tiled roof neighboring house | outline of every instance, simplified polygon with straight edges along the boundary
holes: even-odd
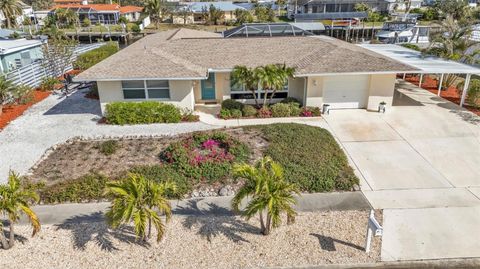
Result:
[[[136,12],[140,12],[144,9],[142,7],[132,6],[121,6],[117,4],[85,4],[87,5],[79,4],[58,4],[51,8],[53,9],[50,10],[53,10],[61,8],[65,9],[70,8],[79,8],[86,9],[90,8],[97,11],[114,11],[114,12],[118,11],[122,14]]]
[[[122,6],[121,8],[120,6],[120,10],[119,8],[121,14],[137,12],[142,12],[143,10],[143,8],[142,7],[132,6]]]
[[[81,80],[114,80],[137,79],[201,79],[206,77],[209,70],[228,71],[237,65],[245,65],[249,67],[256,67],[268,64],[284,63],[296,69],[296,76],[302,76],[341,73],[399,73],[417,70],[415,68],[358,46],[336,39],[324,36],[306,37],[231,38],[225,39],[200,31],[182,29],[167,31],[146,37],[80,74],[76,79]]]

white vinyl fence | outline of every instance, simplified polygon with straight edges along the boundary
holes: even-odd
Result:
[[[5,74],[7,80],[11,81],[15,84],[20,85],[27,85],[31,87],[38,87],[44,77],[57,77],[63,75],[55,73],[54,69],[44,65],[42,60],[33,63],[22,67]],[[73,54],[71,62],[67,67],[65,71],[69,71],[73,69],[73,63],[76,59],[78,55],[100,47],[106,43],[94,43],[92,44],[81,44],[76,47]]]

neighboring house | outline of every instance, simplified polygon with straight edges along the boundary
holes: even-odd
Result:
[[[22,67],[30,64],[42,58],[42,45],[43,43],[39,40],[28,40],[23,38],[21,39],[6,39],[0,40],[0,58],[1,66],[0,66],[2,73],[7,73]]]
[[[72,0],[55,0],[55,5],[50,11],[51,16],[57,9],[69,9],[74,11],[78,15],[80,22],[87,18],[94,24],[98,23],[105,24],[118,24],[118,21],[121,16],[124,16],[131,21],[134,22],[139,20],[143,8],[134,6],[121,6],[118,4],[89,4],[87,0],[80,1]]]
[[[253,98],[262,99],[265,94],[261,89],[255,98],[248,90],[233,84],[230,74],[236,65],[244,65],[252,68],[269,64],[285,64],[296,69],[294,77],[290,78],[284,88],[273,97],[276,102],[286,97],[295,97],[305,105],[320,107],[328,103],[332,109],[347,108],[365,108],[376,110],[380,102],[392,103],[397,73],[416,73],[417,69],[350,43],[324,36],[236,38],[224,38],[214,33],[183,29],[161,32],[142,39],[75,77],[77,81],[97,81],[102,112],[107,103],[121,101],[137,102],[147,100],[154,100],[171,103],[183,108],[194,109],[197,105],[219,103],[226,99],[235,99],[247,103],[253,103]]]
[[[191,14],[185,17],[179,16],[173,16],[173,23],[180,24],[205,23],[204,16],[204,11],[209,9],[211,5],[220,10],[224,12],[224,21],[232,21],[237,20],[234,13],[236,9],[246,10],[245,8],[235,4],[232,2],[222,1],[217,2],[189,2],[181,3],[178,8],[188,10]]]
[[[32,7],[22,2],[23,1],[18,1],[20,4],[22,8],[22,14],[16,17],[16,21],[17,25],[21,25],[23,22],[25,17],[29,17],[28,18],[32,17],[34,12]],[[3,12],[0,11],[0,25],[3,27],[7,26],[5,21],[6,19],[3,13]]]
[[[406,6],[404,2],[403,1],[393,0],[384,0],[389,3],[388,7],[388,11],[391,12],[393,12],[397,10],[400,11],[402,11],[406,9]],[[425,1],[423,0],[411,0],[410,9],[421,8],[425,3]]]

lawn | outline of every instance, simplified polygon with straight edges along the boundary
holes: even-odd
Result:
[[[297,124],[275,124],[273,125],[226,129],[219,131],[202,132],[171,137],[98,141],[77,141],[60,145],[32,170],[32,175],[28,177],[32,187],[39,187],[43,203],[76,202],[103,200],[103,188],[106,181],[120,179],[130,172],[142,174],[153,180],[161,181],[173,181],[178,185],[179,193],[175,195],[169,195],[169,198],[180,198],[204,196],[217,196],[222,190],[235,191],[242,186],[243,181],[232,177],[232,168],[234,164],[243,162],[252,163],[264,155],[269,155],[284,167],[286,179],[297,184],[303,192],[351,191],[358,182],[343,152],[330,133],[321,128]]]

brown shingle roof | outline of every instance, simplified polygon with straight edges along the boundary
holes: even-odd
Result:
[[[231,69],[237,65],[245,65],[249,67],[255,67],[275,63],[284,63],[295,68],[297,76],[318,74],[339,73],[371,73],[415,71],[414,67],[407,65],[355,45],[325,36],[305,37],[234,38],[230,39],[220,38],[218,34],[192,30],[182,29],[163,32],[146,37],[80,74],[76,80],[106,80],[148,78],[205,78],[209,69]]]

